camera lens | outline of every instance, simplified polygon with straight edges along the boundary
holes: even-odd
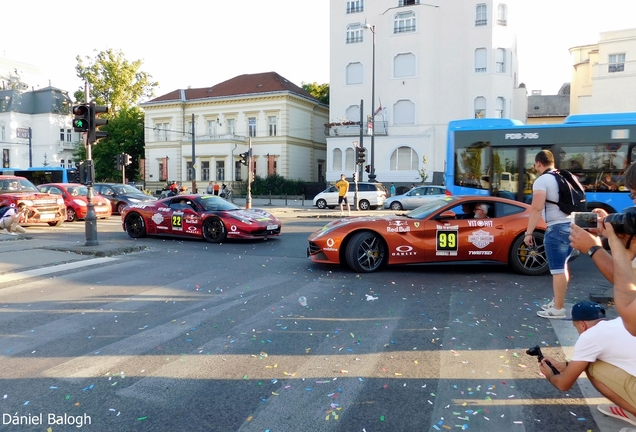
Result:
[[[614,213],[610,214],[605,218],[605,222],[610,223],[614,229],[615,233],[622,233],[632,235],[636,235],[636,207],[629,207],[624,209],[622,213]]]

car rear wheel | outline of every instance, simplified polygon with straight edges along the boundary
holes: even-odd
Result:
[[[224,241],[227,236],[227,232],[223,223],[218,217],[210,217],[204,222],[203,227],[203,236],[205,240],[211,243],[220,243]]]
[[[76,213],[72,207],[68,207],[67,210],[67,217],[66,221],[69,222],[73,222],[78,219]]]
[[[63,225],[64,221],[65,220],[57,220],[59,221],[49,222],[48,221],[48,225],[51,226],[58,226],[58,227]]]
[[[523,235],[519,236],[513,243],[510,251],[509,262],[512,268],[519,273],[526,275],[535,276],[545,274],[549,269],[545,252],[544,239],[544,234],[540,232],[533,232],[533,246],[529,247],[525,244]]]
[[[364,210],[365,211],[370,209],[370,203],[368,200],[364,200],[364,199],[359,201],[358,206],[360,210]]]
[[[126,206],[128,204],[124,203],[118,203],[117,208],[117,213],[122,214],[123,210]]]
[[[385,261],[387,249],[383,239],[380,235],[370,232],[361,232],[354,235],[348,243],[346,248],[345,255],[347,263],[351,268],[358,272],[372,272],[380,268]]]
[[[393,210],[403,210],[403,207],[399,201],[395,201],[390,204],[390,208]]]
[[[140,238],[146,236],[146,230],[145,223],[143,217],[139,214],[134,212],[127,215],[124,223],[125,229],[128,235],[133,238]]]
[[[316,202],[316,206],[320,209],[325,209],[327,206],[326,200],[322,199],[320,199]]]

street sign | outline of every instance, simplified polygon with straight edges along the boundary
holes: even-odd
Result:
[[[23,138],[28,139],[29,137],[29,128],[16,128],[16,132],[17,138]]]

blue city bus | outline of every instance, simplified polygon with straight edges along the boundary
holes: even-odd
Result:
[[[574,174],[585,188],[588,209],[602,208],[609,212],[620,212],[626,207],[634,205],[624,184],[623,173],[627,166],[636,160],[636,113],[614,113],[610,114],[581,114],[568,116],[562,124],[527,125],[516,120],[487,118],[450,121],[448,130],[447,165],[445,176],[446,188],[454,195],[488,195],[499,196],[525,202],[531,202],[532,186],[538,174],[534,168],[534,157],[541,149],[548,149],[555,155],[555,167],[568,170]]]
[[[0,174],[7,175],[14,175],[24,177],[31,181],[35,186],[48,183],[74,183],[78,182],[78,170],[75,168],[51,167],[32,167],[30,168],[4,168],[0,169]]]

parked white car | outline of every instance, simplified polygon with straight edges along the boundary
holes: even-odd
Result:
[[[381,208],[386,198],[386,192],[381,183],[358,182],[358,205],[360,210],[365,210]],[[313,200],[313,205],[321,209],[329,208],[334,209],[338,204],[338,190],[335,185],[316,195]],[[354,196],[355,192],[355,182],[349,182],[349,191],[346,198],[353,209],[355,206]]]
[[[427,202],[447,196],[451,195],[444,186],[427,185],[425,186],[416,187],[403,194],[391,197],[384,201],[384,209],[401,210],[412,210],[422,205]]]

